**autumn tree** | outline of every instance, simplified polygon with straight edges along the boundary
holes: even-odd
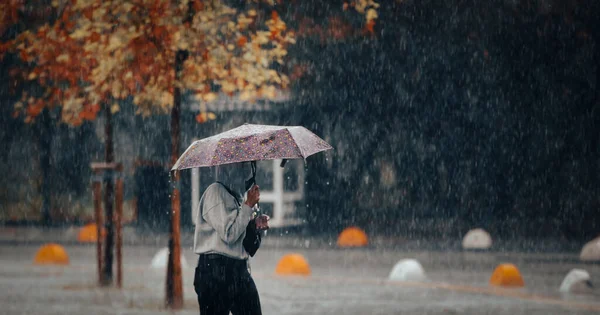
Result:
[[[93,120],[102,108],[105,114],[106,148],[105,158],[107,163],[113,162],[111,115],[119,111],[120,102],[131,100],[143,115],[159,112],[173,111],[172,129],[178,128],[178,115],[182,91],[192,91],[202,102],[214,99],[218,90],[231,95],[238,92],[241,98],[250,99],[258,95],[268,97],[274,94],[276,86],[287,86],[288,78],[272,69],[274,63],[283,63],[287,44],[293,43],[293,33],[286,31],[286,26],[274,10],[267,15],[254,9],[236,10],[218,1],[205,4],[200,1],[130,1],[72,1],[66,5],[55,23],[45,25],[34,31],[26,31],[2,46],[3,50],[14,53],[32,66],[19,74],[26,80],[36,81],[44,90],[38,94],[23,92],[22,101],[15,105],[15,116],[23,115],[28,122],[33,121],[46,108],[60,107],[62,120],[73,125],[79,125],[85,120]],[[179,263],[179,244],[170,241],[171,259],[168,275],[167,303],[178,307],[181,303],[181,271]],[[112,228],[110,223],[107,228],[106,264],[106,279],[108,284],[112,277]],[[107,180],[105,192],[106,221],[112,221],[112,184]],[[179,155],[178,130],[173,135],[173,157]],[[178,226],[178,209],[173,209],[176,216],[171,226]],[[200,123],[209,116],[203,111],[197,118]],[[5,19],[15,19],[10,13]],[[173,207],[177,207],[178,200],[174,200]]]
[[[94,120],[100,111],[104,113],[106,138],[105,159],[109,164],[113,159],[111,116],[118,112],[122,104],[131,102],[137,106],[137,113],[144,115],[172,112],[172,164],[179,154],[178,123],[182,93],[193,93],[201,103],[213,101],[219,92],[249,100],[258,97],[273,97],[277,87],[286,87],[290,79],[280,71],[287,53],[287,46],[294,43],[294,34],[273,8],[274,1],[249,1],[236,7],[230,6],[224,1],[199,1],[136,0],[128,1],[75,0],[52,2],[61,11],[56,21],[44,25],[33,31],[26,31],[2,46],[2,51],[16,54],[30,66],[19,73],[22,79],[35,82],[43,88],[40,93],[23,92],[21,101],[15,105],[15,116],[24,116],[26,121],[34,121],[45,108],[60,108],[62,121],[76,126],[87,120]],[[168,274],[167,304],[177,307],[182,303],[178,240],[170,240],[170,264]],[[373,9],[377,4],[371,0],[361,0],[347,4],[367,16],[366,28],[372,30],[376,16]],[[178,235],[179,200],[176,188],[172,195],[172,235]],[[111,277],[112,227],[107,228],[106,264],[108,281]],[[108,180],[105,191],[106,221],[112,222],[112,186]],[[204,109],[196,117],[199,123],[211,117]],[[14,20],[13,10],[6,10],[3,19]],[[173,180],[177,181],[178,175],[173,173]],[[22,2],[14,1],[13,5],[18,6]],[[169,292],[171,286],[177,293]]]

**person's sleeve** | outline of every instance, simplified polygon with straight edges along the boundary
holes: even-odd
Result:
[[[246,228],[246,234],[243,243],[244,248],[249,255],[253,257],[259,248],[261,244],[261,232],[256,229],[256,224],[255,220],[251,220],[248,224]]]
[[[213,185],[207,189],[207,194],[205,198],[203,210],[203,218],[217,233],[222,240],[228,244],[235,242],[243,235],[250,220],[251,220],[252,210],[248,205],[244,204],[240,207],[236,207],[226,208],[226,198],[234,198],[224,189],[217,185]]]

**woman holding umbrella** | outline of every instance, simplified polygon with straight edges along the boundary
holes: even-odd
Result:
[[[329,144],[302,126],[280,126],[245,124],[236,128],[192,143],[180,157],[173,167],[173,171],[202,167],[217,167],[217,182],[209,186],[201,198],[195,222],[196,226],[194,242],[194,250],[199,256],[194,282],[202,315],[213,314],[262,314],[258,293],[248,270],[248,257],[254,255],[260,245],[262,231],[268,229],[268,216],[264,215],[255,216],[253,208],[260,199],[259,187],[255,185],[256,161],[282,159],[282,168],[288,159],[304,159],[316,153],[332,149]],[[245,192],[247,196],[244,202],[242,197]]]
[[[260,191],[257,185],[246,187],[246,176],[250,175],[249,162],[217,166],[217,181],[208,187],[201,198],[196,219],[196,228],[194,240],[194,252],[199,255],[198,264],[195,273],[194,285],[202,315],[209,314],[261,314],[260,300],[256,286],[249,272],[248,257],[254,255],[260,245],[261,237],[261,231],[268,229],[268,216],[263,215],[254,216],[254,209],[260,198]],[[247,190],[247,197],[243,201],[243,192]]]

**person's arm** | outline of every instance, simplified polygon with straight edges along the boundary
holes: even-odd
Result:
[[[217,184],[208,188],[204,203],[203,216],[204,220],[216,231],[219,236],[225,243],[229,244],[238,240],[244,233],[248,224],[252,217],[252,208],[246,204],[243,204],[239,207],[233,207],[228,209],[226,206],[226,198],[234,198],[224,188]]]

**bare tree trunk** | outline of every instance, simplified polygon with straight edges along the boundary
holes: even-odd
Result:
[[[122,218],[123,210],[122,206],[123,202],[123,178],[119,177],[116,181],[116,196],[115,200],[116,204],[116,211],[114,219],[115,223],[116,233],[116,250],[117,272],[117,287],[122,289]],[[122,166],[119,164],[117,170],[120,174],[122,171]]]
[[[183,295],[181,271],[180,250],[180,195],[178,186],[179,184],[179,173],[176,171],[172,173],[171,179],[173,187],[171,195],[171,202],[169,250],[169,256],[167,272],[166,291],[166,306],[174,309],[180,309],[183,304]],[[175,88],[174,95],[174,103],[171,115],[171,135],[172,145],[171,166],[177,161],[179,149],[180,127],[180,114],[181,92],[179,88]]]
[[[103,220],[101,212],[101,183],[98,181],[93,181],[92,186],[93,193],[94,213],[95,222],[97,227],[96,253],[97,259],[97,263],[98,281],[100,285],[103,283],[102,262],[102,245],[103,241],[102,238],[102,234]],[[93,169],[94,176],[98,176],[98,171]]]
[[[113,283],[112,261],[113,263],[113,237],[114,233],[113,218],[113,213],[114,187],[112,175],[114,174],[114,170],[106,170],[104,196],[105,210],[106,240],[104,248],[105,252],[104,253],[103,276],[104,274],[102,286],[103,285],[107,286]],[[113,132],[112,131],[112,113],[109,105],[106,103],[104,107],[105,111],[105,162],[108,164],[114,162]],[[98,230],[103,227],[98,226]]]
[[[173,171],[171,178],[173,189],[171,195],[170,232],[169,245],[169,256],[167,270],[166,293],[166,308],[177,309],[183,308],[183,290],[180,254],[180,211],[179,172]],[[180,114],[182,94],[180,87],[176,86],[174,89],[174,98],[173,107],[171,113],[171,167],[175,164],[179,156],[180,146]],[[184,62],[188,57],[188,52],[184,50],[179,50],[176,55],[174,65],[175,76],[176,80],[180,80]],[[191,22],[194,15],[193,1],[189,1],[186,22]]]

